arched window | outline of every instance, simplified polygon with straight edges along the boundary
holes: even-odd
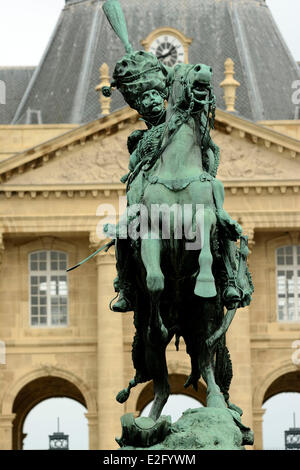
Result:
[[[277,294],[278,316],[278,321],[289,322],[300,322],[300,246],[285,246],[277,249],[276,253],[277,263]]]
[[[68,290],[66,270],[67,268],[67,254],[59,251],[37,251],[29,254],[30,290],[30,324],[34,327],[55,327],[67,325],[68,309]]]

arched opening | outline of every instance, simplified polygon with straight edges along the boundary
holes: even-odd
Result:
[[[263,419],[263,446],[264,450],[281,450],[285,448],[284,443],[284,432],[293,427],[293,413],[296,412],[296,426],[300,428],[300,371],[294,371],[282,375],[275,380],[268,388],[265,393],[262,407],[266,410]]]
[[[70,398],[78,402],[82,405],[87,408],[86,402],[80,390],[68,380],[59,377],[51,376],[41,377],[31,381],[22,388],[17,395],[14,401],[13,407],[13,411],[16,415],[13,425],[13,450],[23,450],[23,440],[25,436],[23,432],[23,428],[25,420],[28,414],[36,405],[45,400],[51,398],[63,397]]]
[[[88,450],[88,423],[85,414],[88,410],[76,400],[65,398],[52,398],[44,400],[34,407],[28,414],[25,419],[23,427],[23,434],[27,436],[23,439],[23,450],[47,450],[49,447],[49,436],[57,432],[61,432],[68,436],[69,450]]]
[[[198,407],[202,406],[206,406],[206,389],[205,385],[199,381],[197,393],[192,387],[185,389],[183,384],[187,381],[187,376],[182,374],[171,374],[168,378],[171,390],[170,398],[170,402],[171,406],[175,406],[180,404],[180,409],[187,405],[185,409],[189,408]],[[154,397],[153,388],[153,383],[149,382],[144,388],[140,394],[137,401],[136,409],[140,415],[146,408],[152,402]],[[184,397],[189,397],[195,400],[188,403],[184,401]],[[180,397],[185,396],[182,398]]]
[[[176,422],[182,415],[185,410],[190,409],[199,408],[203,406],[198,400],[187,395],[181,394],[170,394],[167,402],[162,411],[161,415],[167,415],[171,416],[172,423]],[[141,412],[141,416],[148,416],[153,402],[152,400]]]

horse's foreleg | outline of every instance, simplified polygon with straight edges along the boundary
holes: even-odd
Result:
[[[203,373],[203,377],[207,385],[207,407],[225,408],[227,407],[225,402],[224,397],[220,390],[219,386],[216,384],[215,380],[213,364],[210,362],[204,369]]]
[[[151,341],[159,343],[161,340],[163,343],[167,342],[168,332],[164,326],[161,318],[159,309],[160,297],[164,287],[164,276],[160,266],[161,244],[159,239],[152,238],[150,233],[147,238],[143,239],[141,245],[141,255],[146,271],[146,281],[151,303],[151,310],[149,324],[148,334],[151,338]]]
[[[205,348],[205,353],[203,357],[203,377],[206,382],[207,386],[207,407],[227,408],[224,397],[215,379],[215,366],[214,351],[209,348]],[[215,322],[215,317],[216,307],[215,303],[211,303],[210,301],[207,301],[203,311],[204,316],[206,325],[206,330],[205,337],[208,338],[210,337],[214,328]]]
[[[161,243],[159,239],[151,238],[154,234],[149,233],[148,238],[142,239],[141,246],[141,254],[142,260],[146,270],[147,275],[146,279],[148,291],[153,294],[157,293],[158,294],[162,292],[164,288],[164,276],[161,269],[160,263],[161,247]]]
[[[212,273],[212,267],[213,259],[210,246],[211,236],[212,230],[216,222],[216,217],[212,209],[208,208],[204,208],[203,228],[202,232],[203,234],[202,247],[199,258],[199,262],[200,272],[197,277],[194,291],[195,295],[200,297],[207,298],[215,297],[217,295],[214,277]]]

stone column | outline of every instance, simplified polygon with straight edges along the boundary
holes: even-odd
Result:
[[[251,352],[250,329],[250,315],[251,303],[250,306],[242,308],[238,310],[228,331],[226,339],[233,365],[233,378],[230,390],[230,398],[232,402],[242,408],[244,413],[242,418],[242,422],[253,430],[252,390],[251,365]],[[243,227],[243,233],[249,237],[248,243],[250,253],[254,242],[254,229],[250,227]],[[251,266],[249,266],[250,271],[251,273]]]
[[[98,448],[98,417],[97,413],[86,413],[85,415],[88,421],[89,435],[89,450],[97,450]]]
[[[0,268],[3,260],[3,255],[5,247],[4,244],[3,238],[3,234],[1,230],[1,227],[0,230]]]
[[[0,450],[12,450],[12,435],[13,421],[16,415],[15,414],[3,415],[0,414]],[[5,343],[0,336],[0,377],[1,375],[1,368],[6,368]],[[2,260],[3,262],[4,245],[2,227],[0,227],[0,269],[1,271]]]
[[[114,438],[121,435],[120,417],[124,412],[124,406],[118,403],[115,398],[118,392],[124,388],[123,328],[122,314],[110,311],[109,306],[110,301],[114,296],[113,281],[116,276],[115,261],[115,256],[112,247],[108,253],[101,253],[96,256],[97,270],[98,310],[98,356],[98,390],[97,394],[98,398],[98,450],[104,450],[118,448]]]
[[[16,414],[11,414],[7,415],[0,415],[0,450],[12,450],[13,446],[12,441],[12,436],[13,422],[15,418]]]
[[[253,429],[255,438],[254,445],[255,450],[263,450],[263,417],[266,410],[262,408],[258,408],[260,409],[253,409]]]

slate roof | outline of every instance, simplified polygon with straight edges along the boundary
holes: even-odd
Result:
[[[0,124],[10,124],[22,97],[26,89],[36,67],[0,67],[1,92],[2,91],[0,102]]]
[[[156,28],[168,25],[179,30],[193,41],[189,49],[189,63],[201,62],[212,66],[214,73],[214,84],[218,108],[225,109],[223,90],[218,86],[224,78],[224,62],[229,56],[235,63],[235,77],[241,84],[237,91],[236,107],[239,115],[254,121],[263,120],[294,119],[295,111],[291,98],[293,82],[299,78],[299,70],[282,37],[264,0],[120,0],[127,22],[129,37],[135,49],[141,49],[140,41]],[[120,40],[116,37],[102,11],[103,0],[67,0],[54,32],[43,57],[13,119],[13,123],[24,123],[27,108],[41,110],[42,123],[85,123],[100,117],[100,107],[95,87],[99,82],[99,68],[103,62],[107,62],[112,73],[115,62],[123,56],[124,50]],[[114,92],[112,103],[112,111],[117,110],[126,104],[118,92]]]

